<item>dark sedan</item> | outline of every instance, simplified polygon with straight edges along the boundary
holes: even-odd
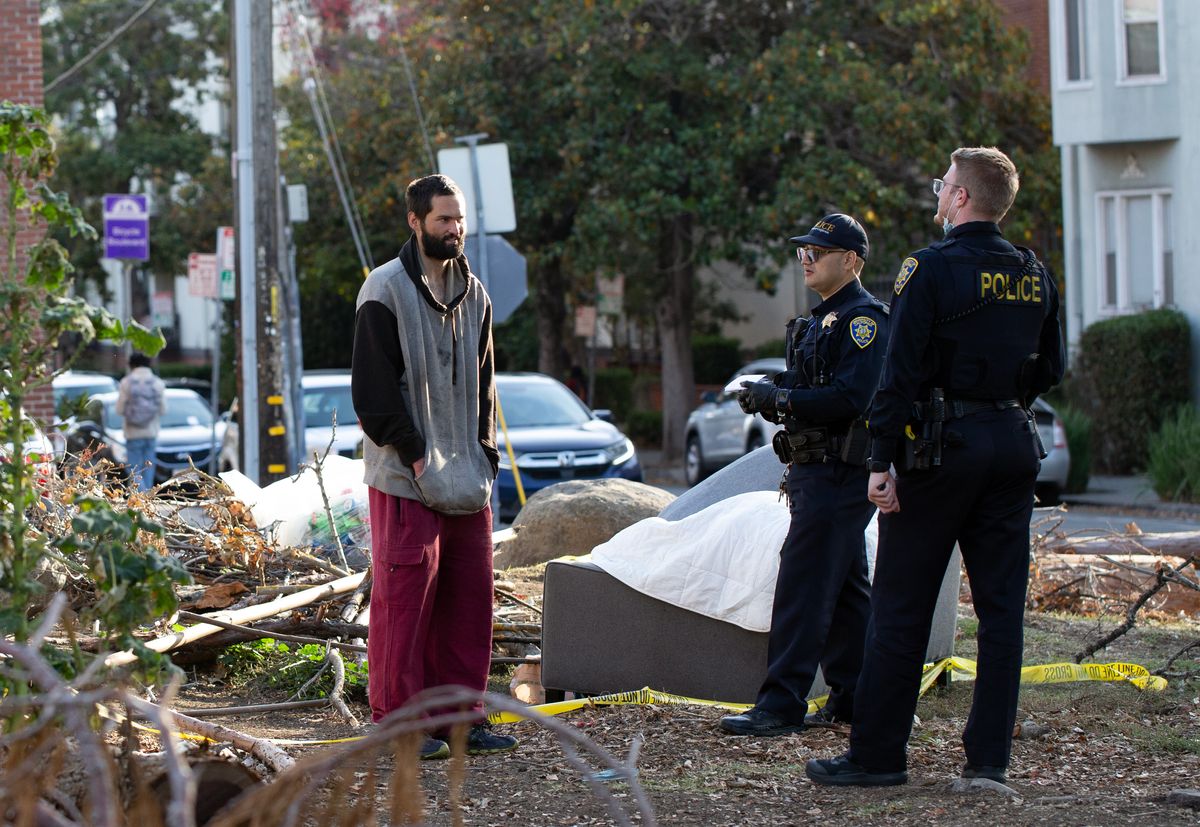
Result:
[[[547,485],[574,479],[622,478],[641,482],[643,474],[634,445],[617,427],[607,420],[608,411],[592,411],[569,389],[550,377],[535,373],[498,373],[496,379],[499,400],[526,498]],[[510,523],[521,507],[503,430],[497,424],[497,438],[500,451],[500,472],[497,480],[500,520]]]

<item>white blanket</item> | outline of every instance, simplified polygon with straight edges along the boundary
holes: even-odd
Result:
[[[612,576],[636,590],[673,605],[753,631],[768,632],[781,548],[789,527],[790,513],[775,491],[758,491],[733,496],[678,521],[668,521],[658,517],[647,518],[625,529],[592,551],[592,561]],[[877,534],[876,520],[874,516],[866,531],[868,565],[872,575]]]

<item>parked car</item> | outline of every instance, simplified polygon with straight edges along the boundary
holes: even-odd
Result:
[[[344,370],[317,370],[304,372],[301,380],[305,431],[305,461],[311,461],[315,450],[324,455],[327,449],[342,456],[353,458],[362,455],[358,448],[364,436],[353,406],[351,394],[351,373]],[[336,413],[336,434],[333,433],[333,418]],[[331,435],[336,436],[330,449]]]
[[[685,475],[688,485],[695,485],[712,473],[751,451],[768,443],[781,426],[768,422],[759,414],[748,415],[743,412],[736,399],[740,377],[762,375],[770,377],[786,369],[785,360],[779,356],[752,361],[738,370],[721,391],[709,391],[704,394],[700,405],[689,414],[685,432]]]
[[[304,456],[300,458],[301,463],[312,462],[314,451],[323,457],[329,451],[348,458],[362,458],[363,433],[353,406],[351,392],[351,373],[344,370],[315,370],[305,372],[301,378],[305,444]],[[220,467],[221,471],[238,469],[240,457],[239,401],[235,399],[230,409],[220,416],[226,427],[220,449]],[[336,413],[336,436],[331,447],[330,440],[334,433],[333,419]]]
[[[1070,456],[1063,422],[1051,406],[1040,398],[1033,403],[1032,410],[1047,457],[1042,460],[1041,468],[1037,478],[1036,491],[1041,505],[1049,505],[1056,504],[1067,484],[1070,468]]]
[[[31,430],[25,440],[22,452],[26,466],[31,473],[35,487],[44,494],[48,488],[49,482],[57,473],[57,463],[63,458],[65,450],[65,440],[61,434],[56,431],[44,432],[36,423],[27,416],[22,414]],[[13,453],[11,442],[0,443],[0,462],[9,462]]]
[[[54,377],[52,384],[55,411],[60,419],[68,419],[75,413],[82,397],[92,397],[99,394],[118,391],[118,381],[111,376],[103,373],[89,371],[66,371]]]
[[[208,402],[193,390],[167,388],[165,392],[166,411],[161,417],[156,449],[154,481],[160,483],[193,464],[201,470],[206,470],[213,445],[213,420]],[[67,449],[77,456],[89,447],[96,457],[109,459],[125,473],[124,466],[127,460],[122,418],[116,411],[117,392],[94,395],[88,406],[87,417],[78,417],[67,429]],[[226,423],[218,419],[215,431],[216,446],[222,445]]]
[[[513,468],[506,446],[510,443],[526,497],[543,488],[558,482],[575,479],[621,478],[642,482],[643,474],[634,443],[607,419],[612,415],[606,410],[592,410],[564,385],[549,376],[536,373],[498,373],[496,377],[497,391],[507,430],[507,442],[503,430],[497,424],[497,439],[500,450],[500,468],[497,481],[500,521],[510,522],[520,509]]]

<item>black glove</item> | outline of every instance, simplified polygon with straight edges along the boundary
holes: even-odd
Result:
[[[748,414],[760,413],[767,417],[772,417],[777,413],[776,394],[779,389],[771,380],[764,379],[754,382],[745,381],[737,395],[739,404],[743,411]]]

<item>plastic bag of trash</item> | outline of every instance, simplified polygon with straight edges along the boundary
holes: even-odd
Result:
[[[331,528],[315,471],[310,466],[296,476],[277,481],[261,488],[238,471],[223,472],[220,476],[238,498],[248,505],[258,525],[269,528],[268,539],[283,547],[300,547],[340,565],[333,531],[341,538],[349,564],[356,569],[363,569],[369,560],[370,540],[368,493],[365,483],[363,461],[330,454],[323,461],[321,476],[334,520]]]

